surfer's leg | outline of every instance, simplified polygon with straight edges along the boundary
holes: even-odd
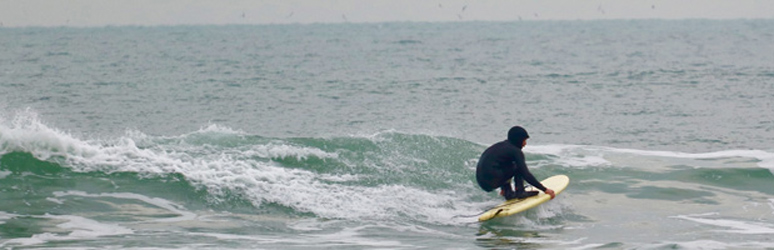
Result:
[[[539,193],[535,191],[524,192],[524,190],[523,183],[520,189],[519,186],[516,186],[517,190],[513,191],[511,187],[510,181],[508,181],[508,182],[500,187],[501,189],[501,194],[506,200],[517,199],[521,199],[536,195]]]
[[[509,180],[504,183],[504,184],[500,186],[500,195],[504,197],[507,201],[508,200],[513,198],[515,194],[512,187],[511,188],[511,184],[510,180]]]
[[[519,199],[533,196],[539,194],[539,192],[537,191],[525,191],[524,181],[522,177],[518,175],[515,175],[514,178],[515,190],[514,194],[514,198],[519,198]]]
[[[515,192],[518,193],[523,193],[524,191],[524,182],[523,178],[519,175],[515,175],[513,178],[514,180],[515,188]]]

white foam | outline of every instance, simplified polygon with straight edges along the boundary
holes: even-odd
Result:
[[[378,226],[359,226],[357,227],[350,227],[344,228],[340,231],[324,234],[320,233],[310,234],[300,234],[301,237],[290,237],[263,235],[239,235],[219,233],[195,232],[188,233],[188,235],[193,235],[201,237],[210,237],[222,240],[246,240],[256,242],[262,244],[279,244],[297,248],[306,246],[316,248],[322,247],[345,248],[349,246],[372,248],[411,248],[412,246],[406,245],[397,240],[375,240],[370,236],[363,236],[360,231],[371,229]],[[303,229],[301,231],[308,231]]]
[[[425,190],[398,185],[373,187],[351,186],[339,184],[327,184],[320,181],[341,182],[360,180],[360,176],[347,174],[341,175],[325,174],[321,175],[307,170],[284,167],[262,158],[275,158],[294,157],[301,159],[312,156],[323,159],[339,157],[336,153],[328,153],[319,149],[280,144],[276,142],[265,145],[247,145],[248,149],[203,151],[199,150],[196,157],[188,154],[199,149],[188,149],[183,145],[156,145],[150,148],[141,148],[135,145],[134,140],[125,137],[112,144],[95,146],[88,154],[68,154],[67,163],[75,171],[132,172],[148,175],[171,173],[181,173],[195,185],[205,185],[209,192],[215,195],[216,200],[220,195],[237,191],[259,206],[266,202],[274,202],[302,211],[312,212],[325,218],[374,219],[394,218],[398,214],[408,214],[418,219],[449,223],[448,217],[441,214],[456,214],[460,212],[453,207],[461,205],[447,199],[456,195],[438,195]],[[181,214],[183,219],[187,216],[193,216],[171,204],[145,197],[134,196],[127,197],[133,194],[88,194],[81,192],[57,192],[58,196],[72,195],[91,196],[107,196],[142,200]],[[79,141],[76,145],[89,145]],[[176,149],[172,146],[181,146]]]
[[[594,249],[598,249],[603,246],[606,244],[597,243],[587,244],[579,246],[572,247],[568,247],[571,245],[578,244],[580,244],[580,241],[587,239],[585,238],[581,238],[581,239],[571,242],[563,243],[559,244],[563,246],[562,248],[568,250],[577,250]]]
[[[3,179],[12,174],[12,172],[10,171],[0,171],[0,179]]]
[[[19,245],[24,246],[37,245],[53,241],[67,241],[76,240],[93,239],[105,236],[111,236],[133,234],[133,230],[118,225],[101,223],[87,218],[71,215],[51,215],[47,214],[40,216],[31,216],[37,218],[51,219],[53,221],[67,221],[57,225],[57,227],[68,230],[70,233],[63,235],[48,233],[37,234],[27,238],[15,238],[3,242],[0,247],[7,246],[12,246]]]
[[[19,245],[22,246],[28,246],[41,244],[45,243],[49,241],[64,238],[51,233],[44,233],[42,234],[38,234],[34,235],[29,238],[16,238],[5,241],[0,244],[0,247]]]
[[[659,243],[655,243],[641,246],[643,248],[650,249],[676,248],[681,249],[705,249],[709,250],[716,249],[765,249],[774,247],[774,243],[770,242],[748,241],[730,243],[713,240],[695,240],[697,241],[674,242],[672,241]]]
[[[258,242],[265,244],[274,243],[280,243],[287,242],[287,237],[278,237],[270,238],[267,236],[262,235],[260,236],[254,236],[240,235],[220,233],[208,233],[196,232],[192,232],[187,235],[192,235],[204,237],[210,237],[215,238],[221,240],[248,240]]]
[[[527,153],[557,156],[550,163],[556,163],[568,166],[579,167],[604,166],[609,166],[613,164],[604,158],[604,152],[592,149],[594,148],[590,146],[568,145],[532,145],[524,148],[524,152]]]
[[[192,157],[183,152],[161,152],[129,146],[115,148],[117,152],[105,153],[104,159],[97,156],[90,158],[76,159],[87,163],[79,169],[98,168],[102,166],[113,166],[116,170],[143,173],[182,173],[192,182],[206,186],[210,193],[217,195],[236,190],[258,206],[266,202],[274,202],[302,211],[312,212],[326,218],[392,218],[398,214],[411,214],[419,218],[430,217],[435,221],[448,221],[448,218],[441,218],[434,209],[445,209],[446,214],[452,214],[453,210],[448,203],[448,199],[440,198],[435,194],[416,188],[410,188],[398,185],[391,186],[366,187],[324,183],[320,180],[333,181],[344,181],[355,180],[360,177],[349,175],[320,175],[310,171],[279,166],[275,163],[253,158],[257,155],[261,157],[288,155],[284,153],[265,154],[254,151],[238,151]],[[311,152],[311,154],[334,157],[320,152],[298,150],[298,147],[279,147],[280,152]]]
[[[203,158],[188,156],[187,151],[195,152],[208,149],[204,147],[194,148],[183,145],[159,145],[153,144],[148,148],[141,148],[136,145],[135,140],[148,140],[147,136],[139,132],[128,132],[128,136],[119,138],[114,141],[83,141],[61,131],[47,127],[38,119],[37,114],[30,110],[26,110],[15,115],[11,123],[3,122],[0,126],[0,155],[5,153],[18,151],[31,153],[38,159],[47,160],[54,156],[63,157],[74,171],[103,171],[108,173],[118,171],[134,171],[140,173],[184,173],[188,170],[204,167],[211,167],[206,157],[217,157],[235,159],[251,156],[266,158],[279,158],[294,157],[301,160],[311,157],[317,157],[322,159],[338,157],[337,153],[331,153],[315,148],[294,146],[281,142],[274,142],[263,145],[251,145],[249,149],[229,150],[216,150],[212,152],[202,152],[210,155]],[[231,135],[238,135],[242,133],[217,125],[211,125],[193,133],[223,133]],[[6,177],[8,173],[2,172],[0,177]]]
[[[668,151],[656,151],[616,148],[597,146],[571,145],[534,145],[525,147],[524,151],[529,153],[549,155],[557,156],[556,162],[570,166],[578,167],[591,166],[608,166],[612,164],[608,158],[614,155],[626,155],[645,156],[678,159],[699,160],[707,160],[731,158],[744,158],[756,160],[758,167],[769,169],[774,173],[774,153],[761,150],[728,150],[715,152],[701,153],[688,153]],[[702,166],[707,166],[706,162],[703,162]]]
[[[673,216],[670,218],[674,218],[692,221],[699,223],[718,227],[731,228],[728,230],[717,230],[723,232],[741,234],[774,234],[774,225],[757,222],[748,222],[736,220],[724,219],[718,219],[700,218],[708,215],[707,214],[702,215],[685,215]]]
[[[400,241],[390,240],[383,240],[385,239],[377,240],[371,239],[361,236],[360,230],[363,230],[374,226],[359,226],[357,227],[353,227],[345,228],[340,231],[329,234],[320,234],[306,235],[306,244],[326,244],[335,243],[338,245],[344,244],[345,245],[352,245],[362,247],[395,248],[405,248],[410,246],[402,244]]]
[[[360,179],[361,179],[361,177],[357,175],[348,174],[338,175],[326,174],[317,175],[319,179],[334,182],[341,182],[356,181]]]
[[[16,114],[10,124],[3,122],[0,126],[0,155],[16,151],[28,152],[33,154],[37,158],[45,160],[53,156],[84,155],[94,155],[99,149],[99,147],[90,145],[73,137],[70,135],[61,131],[47,127],[38,119],[37,114],[28,109]]]
[[[151,221],[158,222],[170,222],[192,220],[196,218],[197,214],[184,210],[180,205],[164,199],[158,198],[154,198],[132,193],[109,193],[91,194],[79,191],[68,191],[64,192],[56,191],[53,194],[57,197],[71,196],[92,197],[108,197],[124,199],[130,199],[142,201],[167,210],[173,213],[179,214],[181,216],[170,218],[156,219]]]
[[[47,200],[57,204],[63,204],[65,203],[61,200],[49,197],[45,199]]]
[[[727,158],[745,158],[754,159],[758,161],[756,165],[759,167],[769,169],[774,172],[774,153],[768,152],[761,150],[731,150],[703,153],[689,153],[665,151],[652,151],[629,149],[625,149],[605,148],[612,152],[632,154],[646,156],[673,158],[682,159],[703,160],[707,160]]]
[[[216,124],[208,124],[207,126],[201,127],[196,131],[176,136],[168,136],[152,137],[140,131],[134,130],[130,130],[126,132],[126,137],[132,138],[136,140],[153,139],[165,139],[167,140],[182,139],[197,135],[206,134],[219,134],[231,136],[243,136],[247,135],[244,131],[232,129],[232,128]]]
[[[244,152],[244,153],[258,156],[264,158],[285,158],[294,156],[298,160],[305,160],[310,156],[314,156],[320,158],[338,158],[338,153],[329,153],[317,148],[301,147],[279,143],[271,143],[266,145],[254,145],[251,150]]]
[[[96,238],[102,236],[109,236],[129,234],[134,233],[133,230],[123,227],[117,225],[101,223],[93,220],[78,216],[68,215],[46,215],[42,218],[47,218],[59,220],[65,220],[69,221],[58,225],[60,228],[72,230],[68,235],[70,239],[81,239]]]
[[[695,159],[710,159],[719,158],[740,157],[757,159],[762,161],[762,167],[773,167],[771,161],[774,160],[774,153],[767,152],[762,150],[730,150],[705,153],[689,153],[666,151],[651,151],[631,149],[627,149],[605,148],[612,152],[628,153],[633,154],[649,156],[657,156],[674,158]]]
[[[3,211],[0,211],[0,225],[4,224],[5,222],[6,221],[15,217],[16,217],[16,215],[7,213]]]
[[[228,134],[237,134],[242,135],[246,134],[246,133],[240,130],[235,130],[231,128],[216,124],[209,124],[208,126],[200,128],[199,131],[193,133],[205,133],[210,132]]]

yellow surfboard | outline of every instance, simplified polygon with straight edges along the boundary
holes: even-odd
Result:
[[[486,221],[495,218],[508,216],[525,211],[550,200],[550,195],[541,192],[537,195],[523,199],[511,199],[483,213],[478,219],[480,221]],[[558,195],[569,185],[569,177],[565,175],[555,175],[540,182],[544,187],[554,190],[555,194]],[[527,191],[533,190],[540,191],[533,187],[529,187]]]

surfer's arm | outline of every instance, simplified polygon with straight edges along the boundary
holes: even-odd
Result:
[[[525,163],[524,165],[519,167],[522,175],[525,181],[537,188],[541,190],[545,193],[549,195],[550,195],[551,199],[555,199],[555,192],[551,189],[549,189],[542,185],[531,173],[527,168]]]
[[[531,173],[528,169],[525,162],[522,153],[522,157],[516,161],[516,170],[522,177],[526,182],[539,189],[545,192],[548,189],[540,183]]]
[[[527,182],[536,188],[537,188],[545,192],[548,189],[540,183],[529,171],[526,167],[527,166],[525,166],[521,168],[521,174],[526,182]]]
[[[551,199],[555,199],[555,192],[551,189],[549,189],[542,185],[529,171],[526,167],[526,164],[523,169],[524,169],[524,180],[526,181],[535,187],[541,190],[545,193],[549,195],[550,195]]]

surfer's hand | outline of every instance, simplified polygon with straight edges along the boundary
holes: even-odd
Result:
[[[550,198],[553,199],[555,198],[555,192],[551,189],[546,189],[544,192],[552,197]]]

